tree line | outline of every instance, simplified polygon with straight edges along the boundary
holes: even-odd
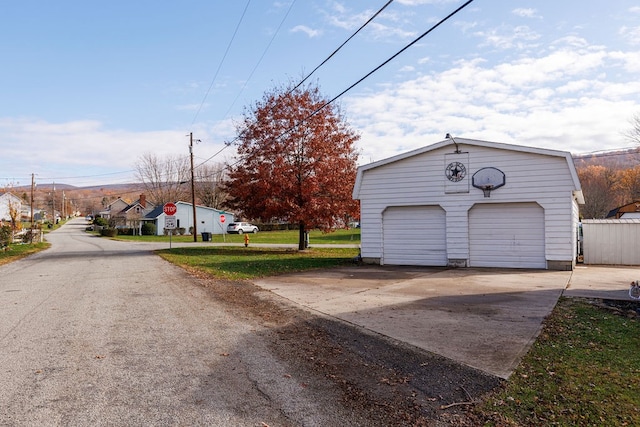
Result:
[[[640,148],[634,148],[615,152],[603,153],[590,155],[574,156],[574,160],[585,200],[585,205],[580,207],[580,216],[585,219],[598,219],[605,218],[610,211],[617,207],[640,200]],[[626,139],[636,144],[640,144],[640,114],[635,114],[630,121],[631,127],[623,134]]]

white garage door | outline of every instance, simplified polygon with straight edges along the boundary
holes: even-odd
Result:
[[[477,204],[469,211],[470,267],[538,268],[546,268],[544,230],[544,209],[536,203],[514,203],[510,204]]]
[[[383,214],[383,264],[395,265],[447,266],[446,245],[445,212],[440,206],[413,206],[411,207],[390,207]]]

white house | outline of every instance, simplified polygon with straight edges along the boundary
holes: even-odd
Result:
[[[234,221],[234,214],[206,206],[196,205],[197,233],[207,232],[213,234],[222,234],[226,233],[226,228],[228,224]],[[184,228],[187,233],[190,233],[190,228],[193,227],[193,204],[179,201],[175,203],[178,210],[175,215],[177,228]],[[163,235],[165,227],[165,215],[163,211],[163,206],[158,206],[143,219],[149,221],[156,223],[156,231],[157,235]]]
[[[352,197],[361,201],[361,255],[364,262],[394,265],[531,268],[562,270],[573,269],[576,257],[576,232],[578,221],[578,204],[585,204],[571,155],[567,152],[461,138],[450,138],[429,146],[373,163],[359,167]]]
[[[10,222],[12,220],[11,215],[11,210],[15,210],[17,217],[18,222],[21,218],[22,201],[23,200],[9,192],[7,192],[0,195],[0,221],[6,221]]]

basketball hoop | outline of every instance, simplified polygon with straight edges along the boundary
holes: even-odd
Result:
[[[472,186],[482,190],[485,198],[489,198],[492,191],[505,185],[505,174],[499,169],[492,167],[486,167],[477,171],[472,177]]]

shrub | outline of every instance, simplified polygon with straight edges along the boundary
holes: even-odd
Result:
[[[154,223],[146,222],[142,224],[142,228],[141,231],[142,235],[155,235],[156,233],[156,226]]]
[[[12,231],[10,226],[4,226],[0,227],[0,247],[8,246],[11,241],[12,235]]]
[[[131,228],[120,228],[118,229],[117,230],[119,235],[133,235],[133,231],[135,231]]]
[[[99,226],[106,227],[108,226],[108,221],[104,218],[100,217],[96,217],[93,222],[94,224]]]
[[[101,235],[107,237],[116,237],[118,233],[118,230],[114,228],[103,228],[101,231]]]

